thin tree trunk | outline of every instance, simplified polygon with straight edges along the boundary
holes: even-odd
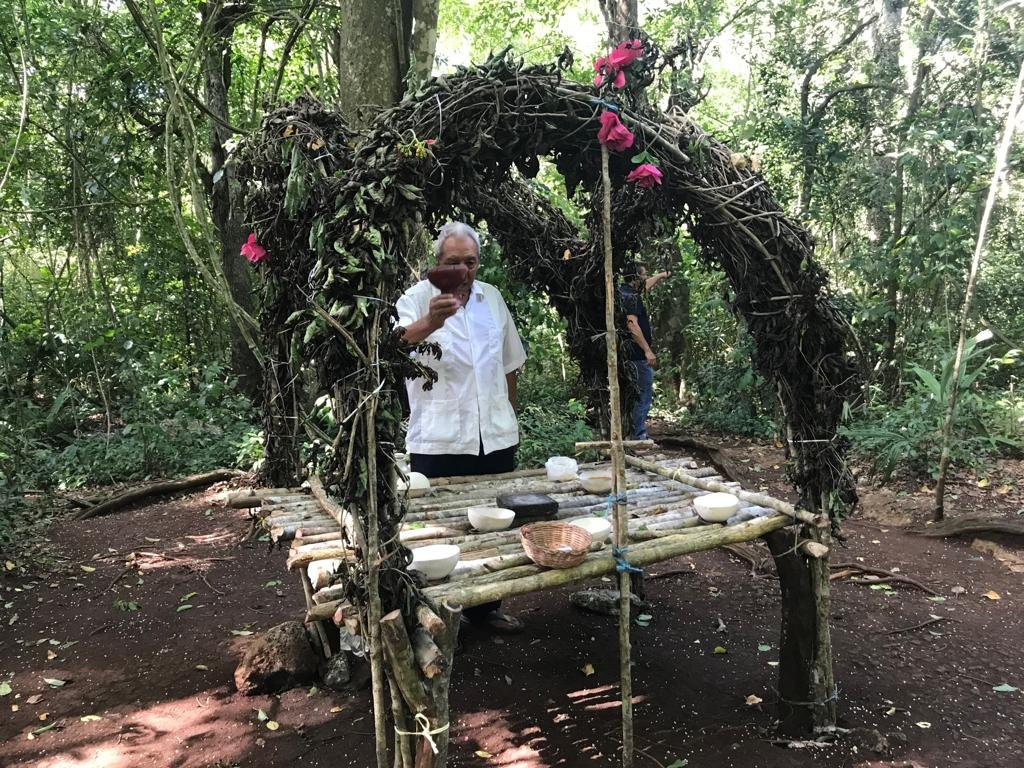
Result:
[[[410,68],[409,77],[411,85],[415,86],[430,78],[432,72],[437,40],[437,26],[440,0],[413,0],[412,6],[413,20],[413,27],[410,48]]]
[[[972,258],[961,315],[957,348],[950,383],[950,391],[942,433],[941,442],[942,447],[934,503],[934,521],[941,521],[944,516],[944,493],[950,458],[950,446],[952,429],[959,395],[959,385],[962,368],[968,321],[976,287],[977,278],[984,250],[985,239],[1001,178],[1006,169],[1007,158],[1012,141],[1017,114],[1020,108],[1022,85],[1024,81],[1024,61],[1022,61],[1000,142],[995,153],[994,166],[987,197],[980,221],[976,244]]]
[[[249,265],[240,256],[240,248],[247,238],[242,219],[241,191],[233,167],[226,165],[228,153],[225,145],[231,137],[229,103],[228,98],[232,73],[232,39],[238,18],[237,11],[228,9],[218,2],[206,2],[200,7],[211,38],[207,44],[204,59],[204,79],[206,107],[216,118],[210,120],[209,146],[211,158],[209,170],[211,181],[210,197],[211,217],[218,235],[223,273],[233,300],[248,314],[253,314],[254,304]],[[238,378],[240,390],[252,398],[260,396],[261,367],[241,330],[232,322],[230,330],[230,345],[232,371]]]
[[[616,42],[627,39],[638,27],[638,0],[599,0],[600,7],[606,23],[612,41]]]

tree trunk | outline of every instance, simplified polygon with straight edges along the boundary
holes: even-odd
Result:
[[[397,103],[404,91],[404,81],[409,68],[409,45],[412,34],[413,0],[342,0],[339,4],[345,24],[335,32],[334,63],[340,83],[339,105],[343,113],[356,125],[365,125],[377,111]]]
[[[780,726],[784,732],[804,735],[819,727],[833,726],[836,720],[835,684],[832,671],[831,645],[829,625],[829,581],[828,558],[808,558],[794,548],[792,531],[776,531],[764,537],[774,558],[780,581],[782,621],[780,640],[779,672]],[[827,538],[827,529],[818,529],[811,538]]]
[[[617,42],[628,39],[638,28],[638,0],[598,0],[606,23],[611,40]]]
[[[412,0],[413,27],[410,48],[411,57],[409,78],[412,85],[415,86],[430,78],[432,72],[437,39],[437,26],[440,0]]]
[[[229,103],[228,98],[232,72],[232,37],[241,12],[236,6],[224,6],[218,2],[204,2],[200,7],[211,37],[204,56],[204,89],[206,105],[213,116],[210,121],[210,194],[211,216],[219,237],[222,268],[232,299],[248,314],[253,314],[254,306],[249,265],[240,256],[240,249],[247,237],[243,224],[242,195],[233,167],[225,165],[227,157],[226,143],[231,137]],[[261,366],[237,325],[233,322],[230,329],[231,368],[238,379],[240,391],[254,399],[260,396]]]

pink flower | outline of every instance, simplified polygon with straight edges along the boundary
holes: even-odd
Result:
[[[663,174],[657,166],[649,163],[645,163],[640,165],[628,174],[626,178],[626,182],[636,182],[641,188],[651,188],[662,183]]]
[[[627,67],[637,60],[643,55],[644,49],[643,42],[639,39],[633,39],[619,44],[608,56],[608,63],[615,68],[620,69]]]
[[[634,136],[621,122],[616,113],[610,110],[606,110],[600,116],[601,127],[598,134],[598,140],[612,151],[623,151],[631,147],[634,141]]]
[[[594,68],[597,74],[594,79],[594,83],[595,87],[600,87],[605,82],[606,78],[612,78],[612,83],[613,87],[620,89],[624,87],[626,82],[625,74],[617,67],[610,64],[609,57],[601,57],[594,61]]]
[[[253,264],[257,264],[267,258],[267,251],[260,245],[256,241],[256,236],[253,231],[249,236],[247,242],[241,246],[240,254]]]

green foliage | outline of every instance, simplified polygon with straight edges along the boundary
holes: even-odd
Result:
[[[567,387],[559,386],[557,382],[531,381],[527,380],[521,392],[518,416],[520,431],[520,444],[517,456],[518,465],[523,468],[543,466],[544,462],[552,455],[575,456],[575,442],[594,440],[593,432],[586,422],[586,409],[583,403],[571,397]]]
[[[903,467],[919,475],[936,476],[941,452],[941,437],[952,380],[953,352],[948,352],[936,373],[915,365],[910,366],[913,377],[903,402],[893,405],[883,401],[871,408],[866,416],[844,428],[843,433],[851,439],[856,454],[869,465],[871,472],[886,480]],[[1021,431],[1020,403],[1008,398],[994,398],[979,387],[983,378],[1017,362],[1017,351],[1013,350],[1002,356],[988,356],[976,338],[967,342],[960,380],[960,393],[951,442],[951,461],[964,466],[979,467],[989,458],[1009,450],[1018,451],[1024,448]]]
[[[80,404],[73,409],[58,397],[47,409],[26,400],[16,401],[0,415],[0,484],[9,487],[68,488],[195,472],[215,466],[240,466],[249,469],[262,455],[255,415],[247,399],[235,391],[233,383],[217,365],[210,365],[193,381],[184,370],[137,372],[131,396],[126,398],[117,414],[107,423],[103,414]]]

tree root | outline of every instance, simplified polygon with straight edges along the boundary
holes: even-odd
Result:
[[[854,583],[872,584],[890,582],[895,582],[909,585],[934,596],[939,596],[937,592],[918,581],[908,577],[879,568],[872,567],[852,562],[847,563],[836,563],[831,565],[831,569],[837,569],[837,573],[830,574],[830,582],[860,573],[879,576],[879,579]]]

